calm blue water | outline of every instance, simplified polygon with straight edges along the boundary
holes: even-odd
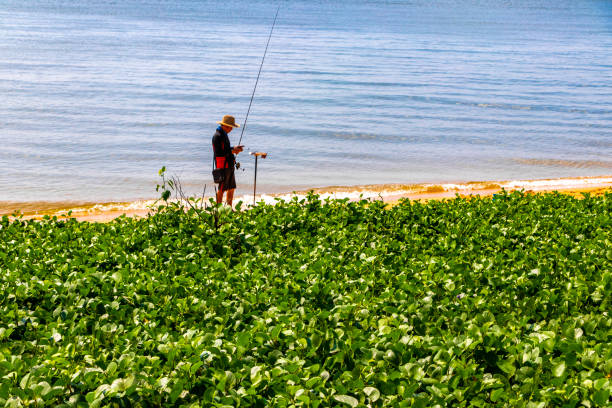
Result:
[[[183,1],[4,0],[0,5],[0,201],[59,200],[119,200],[156,197],[157,170],[164,164],[170,173],[179,175],[189,190],[210,182],[211,138],[217,120],[229,113],[243,121],[277,4],[282,5],[243,140],[248,149],[269,152],[269,158],[259,163],[258,186],[262,191],[285,191],[304,187],[382,183],[405,183],[612,175],[612,1],[596,0],[446,1],[312,1]],[[254,160],[244,153],[238,157],[246,171],[237,173],[239,188],[245,192],[252,188]],[[240,129],[229,136],[236,141]]]

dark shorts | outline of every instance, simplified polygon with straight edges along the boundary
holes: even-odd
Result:
[[[219,190],[225,191],[236,188],[236,185],[234,171],[234,166],[225,169],[225,174],[223,183],[219,183],[219,187],[218,185]]]

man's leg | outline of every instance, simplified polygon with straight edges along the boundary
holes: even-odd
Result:
[[[227,191],[227,202],[228,206],[232,207],[233,198],[235,189],[230,189],[228,190]]]
[[[217,204],[220,204],[222,202],[224,190],[223,192],[223,185],[224,184],[220,183],[216,194],[216,200]]]

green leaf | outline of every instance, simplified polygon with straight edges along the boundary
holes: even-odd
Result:
[[[196,374],[199,368],[202,367],[203,363],[202,361],[197,361],[196,363],[192,364],[192,366],[190,368],[190,373],[192,376]]]
[[[94,391],[90,391],[92,392],[87,393],[85,398],[88,403],[91,404],[96,398],[96,393]]]
[[[130,377],[123,379],[125,378],[118,378],[114,380],[110,386],[110,391],[120,393],[126,391],[132,384],[134,380],[134,376],[130,376]]]
[[[566,365],[564,361],[561,361],[553,366],[552,372],[555,377],[560,377],[564,374],[566,367]]]
[[[574,338],[576,339],[580,339],[583,335],[584,332],[583,331],[581,328],[575,328],[574,331]]]
[[[516,368],[514,364],[514,359],[515,358],[511,357],[507,359],[502,361],[497,364],[500,369],[507,374],[511,376],[515,374]]]
[[[49,383],[45,381],[43,381],[33,386],[30,387],[34,389],[35,393],[36,394],[42,397],[45,397],[52,389]]]
[[[21,401],[18,397],[13,397],[15,396],[11,397],[6,401],[6,402],[4,406],[6,408],[22,408],[23,406],[22,402]]]
[[[21,389],[23,390],[27,389],[30,377],[30,373],[29,373],[24,376],[23,376],[19,384]]]
[[[169,396],[169,399],[171,403],[175,403],[183,391],[184,389],[184,381],[182,380],[178,380],[173,386]]]
[[[603,389],[596,391],[593,396],[593,401],[600,405],[601,406],[605,406],[609,403],[610,393],[610,389]]]
[[[250,375],[251,383],[255,386],[259,384],[262,381],[261,366],[253,366],[250,371]]]
[[[611,381],[607,378],[601,378],[599,379],[598,379],[593,382],[593,386],[595,390],[600,390],[609,383],[612,387],[612,381]]]
[[[105,372],[106,370],[107,375],[112,376],[115,372],[116,371],[118,366],[116,362],[115,361],[111,361],[106,368]]]
[[[319,377],[313,377],[308,380],[307,380],[305,384],[307,389],[312,389],[315,385],[321,381],[321,378]]]
[[[548,338],[542,343],[543,347],[547,352],[552,353],[554,350],[555,344],[556,342],[554,338]]]
[[[237,345],[244,348],[249,345],[251,337],[251,334],[246,332],[242,332],[237,335]]]
[[[502,396],[505,394],[505,390],[502,388],[498,388],[491,391],[491,394],[490,398],[492,402],[497,402],[500,398]]]
[[[347,395],[334,395],[333,398],[337,401],[348,405],[352,407],[356,407],[359,405],[359,401],[355,398],[351,396]]]
[[[377,401],[380,397],[380,393],[378,389],[374,387],[364,387],[363,391],[370,400],[372,402],[373,402]]]

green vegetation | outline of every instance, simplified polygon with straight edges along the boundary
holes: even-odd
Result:
[[[183,212],[170,205],[147,219],[120,218],[108,224],[53,220],[31,221],[2,219],[0,226],[0,406],[62,405],[67,406],[415,406],[488,406],[539,407],[610,406],[612,386],[612,252],[610,211],[612,194],[581,199],[555,194],[531,196],[505,193],[492,199],[458,199],[427,204],[405,201],[387,210],[380,202],[319,201],[316,196],[230,214],[216,207]]]

